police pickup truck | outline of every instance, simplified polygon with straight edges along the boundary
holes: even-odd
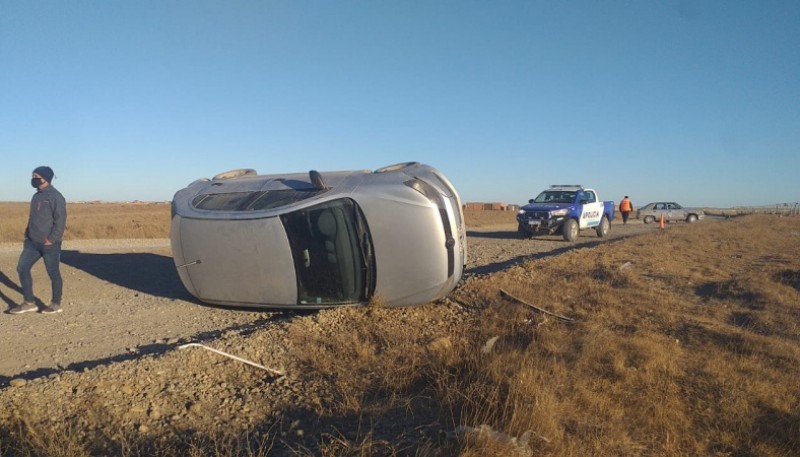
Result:
[[[564,239],[568,241],[575,241],[581,229],[594,228],[599,237],[604,237],[609,233],[610,223],[614,217],[615,205],[613,201],[600,201],[595,190],[578,185],[554,185],[540,193],[521,208],[517,215],[518,229],[520,235],[527,238],[539,235],[561,233]]]

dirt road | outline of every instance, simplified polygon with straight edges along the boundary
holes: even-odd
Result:
[[[21,315],[0,314],[0,388],[6,387],[12,378],[34,379],[68,369],[74,371],[105,365],[111,362],[137,358],[143,354],[162,352],[181,341],[207,341],[223,335],[261,326],[270,321],[292,317],[291,313],[226,309],[200,304],[183,289],[172,262],[168,240],[91,240],[65,242],[62,258],[62,274],[64,278],[64,313],[52,315],[29,313]],[[468,231],[469,258],[467,276],[481,275],[500,270],[530,258],[542,257],[659,229],[633,220],[626,226],[615,222],[608,237],[600,240],[593,231],[583,232],[576,243],[567,243],[557,236],[528,239],[518,238],[514,225],[497,225]],[[20,244],[0,244],[0,301],[7,308],[22,299],[15,267],[21,248]],[[46,303],[50,297],[49,281],[40,261],[34,268],[35,295]]]

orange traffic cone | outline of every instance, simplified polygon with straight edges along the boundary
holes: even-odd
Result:
[[[665,215],[661,214],[659,224],[659,228],[660,230],[664,230],[665,228],[665,221],[664,216]]]

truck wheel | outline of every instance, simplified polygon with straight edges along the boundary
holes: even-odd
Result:
[[[649,224],[655,222],[655,217],[653,216],[646,216],[643,221],[645,224]]]
[[[562,229],[562,233],[564,240],[571,242],[575,241],[577,239],[579,232],[579,227],[577,221],[573,219],[569,219],[564,222]]]
[[[607,236],[609,232],[610,224],[607,217],[603,216],[601,223],[597,226],[596,231],[597,235],[602,238],[603,237]]]
[[[687,218],[687,222],[689,223],[693,223],[697,221],[698,220],[697,215],[693,214],[690,214]]]

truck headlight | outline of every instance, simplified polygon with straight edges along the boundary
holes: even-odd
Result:
[[[561,209],[550,211],[550,216],[553,217],[561,216],[565,216],[569,213],[567,208],[562,208],[564,209]]]

